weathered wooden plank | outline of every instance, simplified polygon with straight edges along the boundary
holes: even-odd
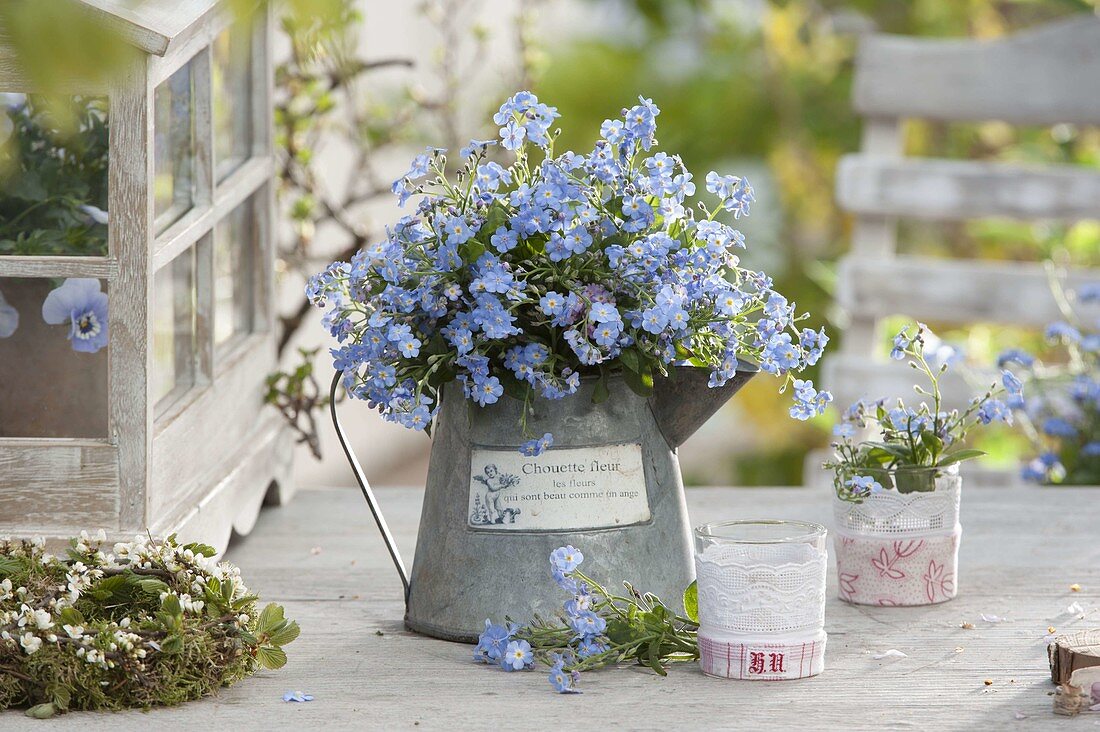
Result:
[[[1043,265],[1039,263],[950,260],[904,256],[888,259],[866,259],[848,255],[840,264],[837,294],[838,302],[848,312],[877,318],[898,314],[919,320],[961,324],[984,322],[1039,328],[1064,317],[1051,291],[1049,276]],[[1100,281],[1100,269],[1079,269],[1069,271],[1064,285],[1069,289],[1090,282]]]
[[[109,25],[122,39],[151,54],[163,55],[168,51],[170,44],[216,5],[216,0],[174,0],[170,2],[121,2],[117,0],[80,0],[81,4]]]
[[[153,122],[153,87],[149,84],[147,58],[136,60],[113,84],[109,102],[110,114],[109,208],[112,220],[109,230],[109,253],[118,263],[118,273],[109,290],[111,314],[110,372],[109,376],[111,439],[119,448],[120,518],[122,527],[139,529],[145,525],[147,487],[149,478],[151,405],[150,400],[152,361],[150,346],[152,334],[149,249],[154,225],[154,201],[151,193],[154,161]]]
[[[1100,119],[1100,18],[1082,12],[1058,22],[996,40],[933,39],[883,35],[866,35],[860,43],[853,92],[855,109],[862,115],[883,115],[941,120],[1003,120],[1014,124],[1095,123]]]
[[[244,9],[244,4],[219,3],[209,2],[199,15],[171,39],[167,51],[160,57],[153,57],[151,64],[151,76],[157,84],[168,78],[198,53],[209,46],[215,37],[231,23],[234,17],[233,11],[238,8]],[[196,3],[204,3],[208,0],[196,0]]]
[[[287,614],[301,623],[302,636],[288,647],[289,665],[277,672],[263,672],[207,700],[174,708],[106,715],[68,714],[50,721],[60,729],[125,730],[151,726],[249,730],[276,727],[342,729],[499,729],[501,719],[521,717],[530,729],[557,728],[565,705],[570,716],[625,729],[757,728],[814,729],[877,730],[881,729],[946,730],[1062,728],[1069,725],[1051,714],[1050,684],[1043,639],[1049,625],[1064,633],[1096,623],[1100,601],[1095,584],[1100,552],[1088,528],[1100,522],[1100,505],[1093,490],[1028,488],[964,490],[960,597],[943,605],[919,608],[853,607],[837,601],[832,566],[826,616],[829,643],[824,674],[802,682],[763,684],[707,679],[693,664],[674,667],[666,679],[641,669],[595,672],[582,676],[583,695],[564,698],[553,693],[542,672],[505,674],[470,662],[470,647],[416,636],[402,629],[401,587],[359,494],[353,490],[303,490],[291,508],[264,512],[251,536],[232,545],[228,557],[241,566],[246,581],[267,600],[285,602]],[[791,489],[689,489],[687,496],[693,523],[736,517],[769,516],[828,521],[827,491]],[[410,553],[414,544],[422,490],[382,488],[378,494],[402,549]],[[280,698],[290,688],[316,695],[310,704],[286,704]],[[0,714],[0,728],[22,729],[26,719],[17,713]],[[876,661],[872,656],[893,647],[907,653],[907,659]],[[1075,600],[1086,608],[1084,620],[1064,611]],[[1008,617],[1008,623],[986,623],[981,613]],[[1079,594],[1069,591],[1074,582],[1084,586]]]
[[[275,368],[274,346],[269,337],[257,335],[245,339],[226,363],[216,363],[214,379],[199,390],[185,408],[157,420],[152,450],[151,488],[149,492],[149,523],[160,523],[182,505],[191,505],[222,476],[211,474],[226,467],[225,462],[252,432],[264,411],[262,385],[267,374]]]
[[[252,529],[266,497],[272,494],[278,503],[287,501],[294,491],[292,463],[293,447],[289,430],[282,417],[269,410],[249,433],[236,443],[236,451],[204,472],[205,484],[189,499],[176,506],[174,510],[155,516],[150,529],[155,536],[177,532],[183,541],[202,541],[223,552],[232,535],[246,536]]]
[[[1100,217],[1100,172],[1093,169],[1064,166],[1020,166],[974,161],[926,159],[884,159],[864,153],[843,157],[837,172],[837,200],[844,209],[860,215],[893,216],[929,220],[961,220],[995,217],[1074,220]]]
[[[233,172],[218,187],[218,196],[212,205],[198,205],[158,236],[153,248],[152,261],[154,270],[160,269],[210,231],[214,224],[270,180],[274,170],[274,160],[269,157],[251,159]]]
[[[117,261],[112,257],[42,256],[0,255],[0,277],[85,277],[111,280],[117,276],[118,268]]]
[[[0,535],[17,535],[24,529],[46,531],[53,527],[115,529],[118,525],[119,481],[118,449],[112,445],[92,440],[24,440],[12,439],[0,441]]]

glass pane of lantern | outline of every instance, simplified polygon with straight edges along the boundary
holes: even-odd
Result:
[[[194,384],[196,352],[195,321],[196,292],[195,287],[195,259],[194,248],[190,248],[161,269],[154,275],[153,312],[153,360],[152,401],[159,409],[169,405]]]
[[[108,433],[108,300],[105,281],[86,279],[0,278],[0,437],[71,438],[105,438]]]
[[[60,108],[56,100],[50,105],[39,97],[8,93],[0,95],[0,255],[46,256],[50,255],[105,256],[107,251],[108,135],[106,98],[101,97],[72,97],[68,109]]]
[[[183,67],[156,88],[154,102],[154,195],[157,232],[161,231],[182,216],[192,206],[192,167],[194,143],[192,108],[192,81],[190,64]]]
[[[236,335],[249,333],[253,330],[254,310],[254,292],[253,285],[256,272],[256,247],[253,199],[248,199],[216,225],[214,241],[214,336],[216,344],[222,344]]]
[[[215,41],[212,47],[213,58],[212,85],[213,120],[216,173],[219,181],[223,179],[250,156],[252,141],[252,94],[251,27],[246,23],[236,23],[225,30]]]

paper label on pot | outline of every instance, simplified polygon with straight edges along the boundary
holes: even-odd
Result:
[[[526,457],[514,449],[473,448],[472,455],[467,525],[476,529],[495,531],[556,531],[618,527],[647,521],[651,518],[640,444],[612,444],[592,447],[550,449],[536,457]]]

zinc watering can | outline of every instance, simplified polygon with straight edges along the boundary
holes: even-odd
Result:
[[[676,366],[668,378],[657,378],[651,397],[638,396],[619,375],[607,378],[608,398],[594,404],[595,378],[583,380],[576,394],[560,400],[535,399],[528,405],[527,434],[553,433],[554,445],[535,458],[522,455],[518,448],[527,438],[520,427],[524,403],[507,397],[483,408],[465,399],[457,382],[445,385],[435,423],[425,495],[411,576],[406,569],[374,495],[347,440],[336,413],[336,393],[342,374],[338,372],[332,383],[329,406],[339,439],[405,587],[405,624],[410,630],[442,639],[474,643],[488,618],[527,622],[535,614],[552,615],[568,597],[551,579],[549,555],[557,546],[572,545],[584,553],[586,573],[613,586],[624,580],[676,607],[695,574],[684,488],[675,450],[757,372],[746,367],[721,387],[708,388],[709,369]]]

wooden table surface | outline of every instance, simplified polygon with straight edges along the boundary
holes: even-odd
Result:
[[[470,662],[470,647],[416,636],[402,629],[401,587],[360,494],[348,489],[302,490],[288,507],[264,510],[252,535],[231,545],[228,558],[241,566],[246,582],[266,600],[280,601],[303,628],[299,640],[287,647],[290,663],[281,671],[260,673],[213,698],[171,709],[110,715],[70,714],[41,724],[50,728],[113,729],[461,729],[551,729],[610,726],[619,729],[844,729],[985,730],[1027,728],[1096,729],[1100,712],[1067,719],[1052,715],[1044,636],[1051,625],[1060,632],[1100,625],[1100,493],[1093,489],[1012,488],[964,490],[959,598],[946,604],[923,608],[850,607],[836,599],[835,572],[830,566],[826,627],[829,639],[825,673],[813,679],[775,683],[724,681],[704,677],[695,664],[676,665],[666,679],[636,667],[584,674],[581,695],[555,695],[543,671],[507,674]],[[710,488],[687,491],[693,523],[739,517],[829,520],[827,491],[796,488],[734,489]],[[411,563],[422,493],[416,489],[394,489],[377,491],[407,561]],[[0,729],[22,729],[33,723],[18,713],[0,714]],[[301,690],[316,696],[310,704],[283,703],[286,690]],[[907,658],[876,661],[874,654],[899,649]],[[1066,611],[1076,601],[1084,608],[1083,618]],[[983,620],[981,614],[1008,618],[996,624]]]

